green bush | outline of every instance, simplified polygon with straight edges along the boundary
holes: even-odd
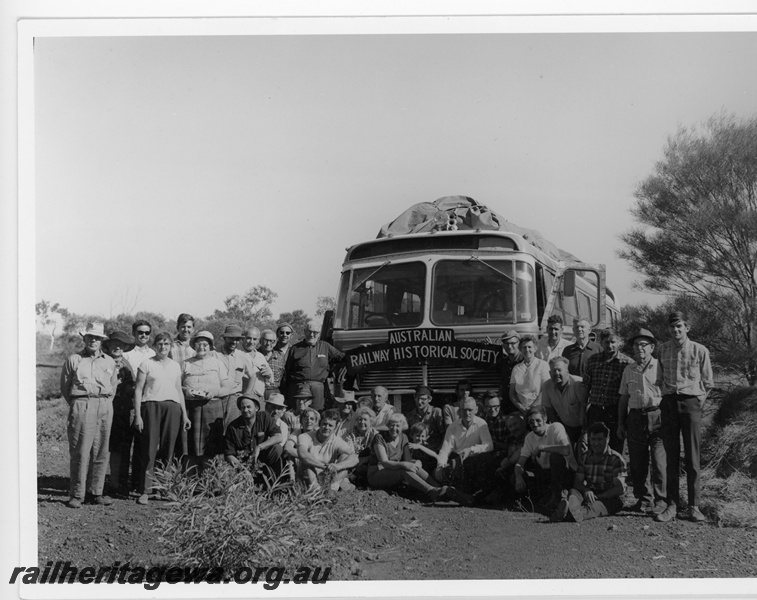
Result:
[[[217,457],[200,477],[188,475],[174,464],[163,470],[155,470],[158,486],[176,499],[174,506],[161,514],[157,529],[162,541],[167,545],[172,561],[187,566],[220,566],[227,572],[252,564],[279,564],[293,570],[303,565],[320,566],[319,553],[326,544],[326,535],[339,525],[330,518],[328,508],[333,501],[321,489],[307,490],[298,484],[279,480],[267,486],[255,481],[255,476],[246,468],[235,469]]]

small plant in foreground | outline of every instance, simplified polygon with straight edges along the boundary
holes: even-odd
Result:
[[[280,479],[261,484],[255,474],[246,468],[235,469],[218,457],[198,476],[186,473],[175,463],[155,472],[159,487],[178,501],[159,517],[158,532],[176,563],[188,566],[219,566],[230,572],[237,568],[257,564],[276,564],[289,567],[318,564],[319,552],[326,543],[326,534],[340,526],[329,518],[328,508],[332,501],[318,488],[308,490],[298,484]]]

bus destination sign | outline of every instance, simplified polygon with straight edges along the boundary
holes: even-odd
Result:
[[[369,367],[390,367],[394,365],[431,365],[452,364],[460,366],[494,367],[502,351],[498,345],[457,340],[452,329],[424,328],[390,331],[387,343],[358,347],[346,352],[345,361],[348,373],[352,375],[366,371]]]

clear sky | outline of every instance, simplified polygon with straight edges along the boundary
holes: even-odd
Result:
[[[757,109],[757,35],[753,33],[635,33],[573,34],[530,34],[230,36],[37,38],[35,48],[37,298],[57,302],[75,312],[117,314],[138,300],[135,310],[152,310],[171,318],[184,311],[203,317],[222,307],[224,298],[262,283],[278,293],[274,313],[301,308],[313,315],[318,295],[335,295],[345,247],[375,237],[380,227],[413,204],[455,194],[468,195],[521,226],[539,229],[546,238],[588,262],[607,263],[609,284],[623,305],[655,298],[632,290],[635,274],[616,255],[620,234],[634,225],[629,213],[636,185],[651,173],[667,139],[681,125],[693,125],[720,111],[748,117]]]

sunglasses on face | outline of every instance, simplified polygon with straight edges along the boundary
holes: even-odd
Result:
[[[151,332],[150,331],[138,330],[137,330],[136,334],[140,336],[142,335],[149,336]]]
[[[290,335],[293,333],[290,331],[282,331],[281,330],[280,335]]]

